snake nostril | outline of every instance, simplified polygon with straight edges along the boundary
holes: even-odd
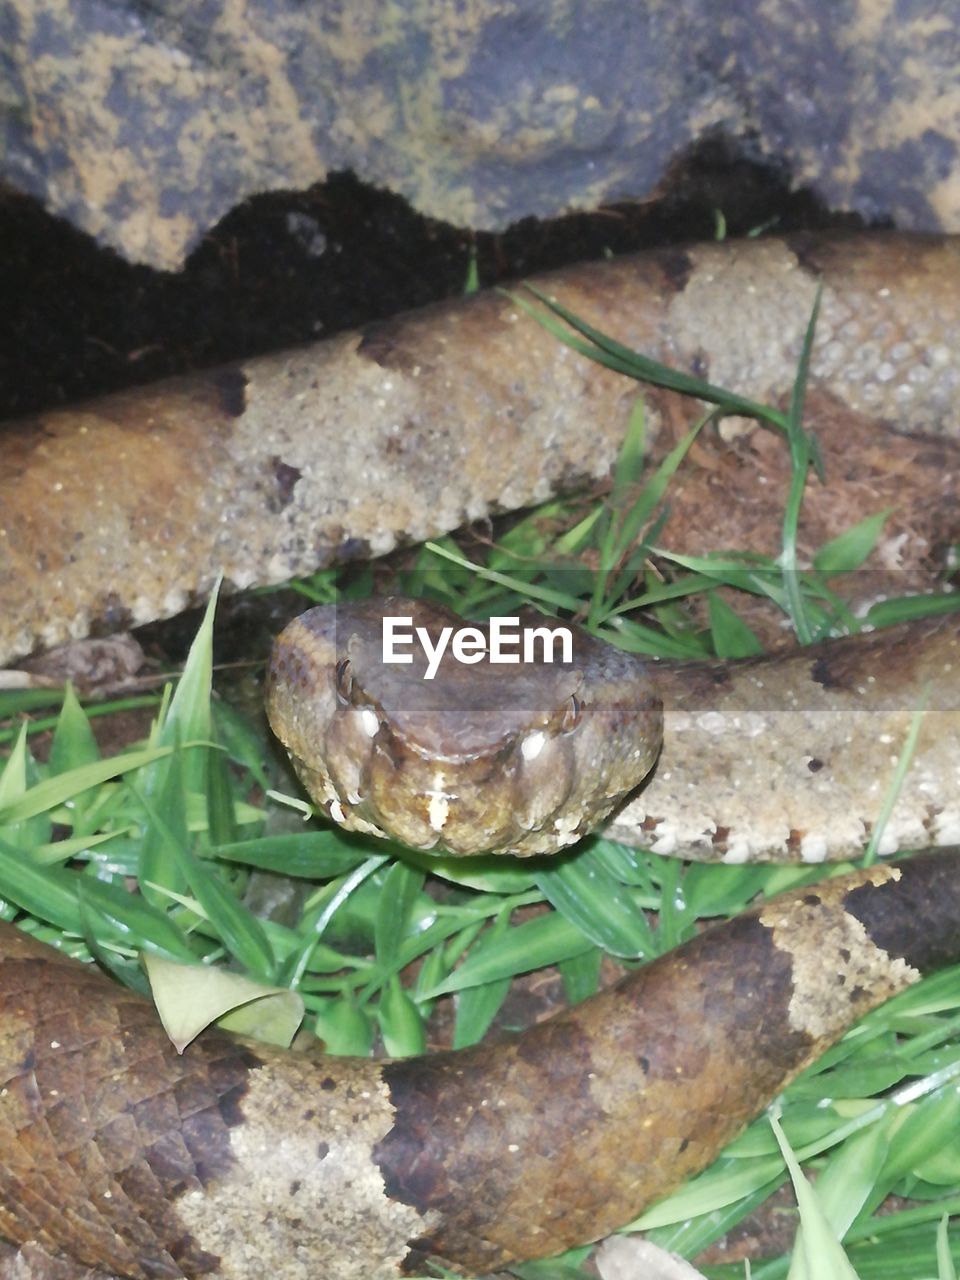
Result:
[[[336,663],[336,688],[338,699],[345,704],[350,704],[353,686],[353,676],[349,658],[343,658]]]
[[[566,734],[573,732],[581,722],[583,711],[583,704],[576,694],[572,694],[564,711],[560,727],[560,732]]]

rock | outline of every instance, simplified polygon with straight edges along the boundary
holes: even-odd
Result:
[[[784,167],[796,184],[809,183],[825,202],[910,229],[960,230],[960,181],[955,157],[960,129],[955,81],[960,44],[957,22],[934,0],[851,0],[843,6],[794,0],[651,0],[636,6],[609,0],[495,0],[450,6],[443,0],[329,0],[317,7],[290,0],[202,0],[5,0],[0,18],[0,178],[136,261],[174,270],[207,229],[248,194],[279,188],[303,188],[342,168],[405,195],[422,213],[475,229],[500,229],[515,219],[650,195],[692,143],[717,130]]]

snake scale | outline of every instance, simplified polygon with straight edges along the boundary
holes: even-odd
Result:
[[[745,663],[654,669],[647,693],[608,707],[614,727],[664,716],[663,740],[639,749],[637,760],[587,751],[601,775],[615,774],[611,801],[580,803],[581,756],[563,763],[598,696],[579,685],[581,658],[558,677],[547,712],[520,699],[495,755],[513,753],[511,810],[529,833],[545,781],[557,792],[541,816],[563,846],[634,784],[623,769],[657,762],[650,782],[609,817],[611,833],[667,851],[721,859],[841,857],[862,849],[913,715],[926,706],[909,780],[884,832],[885,851],[937,843],[945,848],[787,894],[706,932],[607,991],[509,1041],[392,1063],[283,1053],[211,1031],[178,1057],[142,999],[3,924],[0,940],[0,1234],[114,1276],[393,1280],[439,1262],[473,1275],[600,1236],[708,1161],[778,1091],[862,1014],[936,966],[960,960],[960,817],[960,633],[955,616]],[[170,585],[159,544],[135,535],[108,600],[102,592],[97,503],[57,505],[78,438],[105,432],[137,456],[136,395],[13,431],[18,483],[3,490],[4,647],[12,654],[45,635],[49,643],[108,615],[157,616],[204,586],[207,567],[224,550],[197,524],[198,552],[181,588]],[[827,337],[814,365],[822,386],[855,413],[950,437],[956,376],[945,348],[960,316],[960,275],[952,242],[877,237],[805,245],[826,275]],[[385,827],[394,789],[351,763],[377,745],[388,770],[417,763],[429,723],[408,724],[386,745],[389,690],[371,684],[356,646],[330,668],[317,616],[305,615],[278,641],[270,684],[271,715],[305,780],[335,819]],[[627,270],[647,293],[634,327],[655,351],[688,343],[689,357],[718,382],[733,383],[706,276],[747,277],[765,322],[728,329],[730,347],[751,351],[742,391],[784,374],[784,348],[767,323],[770,307],[812,278],[792,248],[779,243],[647,256]],[[512,476],[480,467],[477,494],[452,500],[439,524],[527,500],[593,469],[574,454],[580,434],[549,409],[569,390],[585,412],[620,404],[620,393],[565,364],[550,369],[555,388],[523,386],[533,445]],[[265,517],[241,537],[259,579],[327,555],[324,541],[362,539],[370,552],[433,531],[418,517],[328,506],[324,534],[304,549],[304,522],[317,512],[317,468],[275,436],[265,446],[288,502],[262,504],[286,528],[284,550],[269,556]],[[310,401],[302,358],[224,378],[145,390],[144,438],[177,446],[176,406],[213,415],[216,448],[229,454],[221,414],[241,420],[270,379]],[[348,351],[402,384],[411,421],[455,395],[435,331],[415,317]],[[456,801],[489,771],[476,737],[490,726],[486,703],[466,727],[465,780],[443,781],[440,810],[424,800],[422,779],[397,792],[420,808],[414,844],[442,838],[469,853],[475,817],[460,824]],[[347,712],[336,769],[315,755],[317,696]],[[51,550],[53,601],[35,602],[36,549],[52,529],[71,532],[73,557]],[[469,424],[489,453],[491,422],[468,368]],[[465,323],[506,324],[506,303],[485,299]],[[44,524],[17,499],[15,489],[53,494]],[[508,814],[496,820],[494,845],[519,845]],[[440,450],[438,469],[464,470],[464,454]],[[623,674],[617,662],[604,670],[599,701]],[[409,478],[403,448],[393,447],[401,493]],[[552,473],[544,485],[523,470],[540,462]]]

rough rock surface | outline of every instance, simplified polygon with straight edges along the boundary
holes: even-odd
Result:
[[[654,0],[626,6],[615,0],[470,0],[458,6],[430,0],[385,6],[375,0],[332,0],[319,7],[284,0],[205,0],[200,6],[179,0],[5,0],[0,9],[0,177],[133,259],[175,269],[208,228],[243,197],[263,190],[304,187],[341,168],[407,196],[421,211],[460,225],[494,229],[518,218],[650,195],[692,143],[717,130],[784,167],[796,184],[809,183],[829,205],[895,221],[903,229],[960,229],[958,24],[937,0],[849,0],[841,6],[784,0]]]

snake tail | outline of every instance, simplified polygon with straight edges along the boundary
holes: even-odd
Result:
[[[848,874],[792,892],[704,932],[602,993],[507,1041],[406,1060],[376,1061],[280,1051],[209,1030],[180,1057],[166,1039],[149,1001],[5,924],[0,933],[0,1234],[113,1274],[140,1280],[166,1278],[382,1280],[419,1273],[437,1261],[467,1275],[487,1272],[519,1258],[545,1256],[604,1235],[709,1162],[783,1087],[866,1011],[915,982],[925,970],[960,959],[960,851],[953,849]]]

